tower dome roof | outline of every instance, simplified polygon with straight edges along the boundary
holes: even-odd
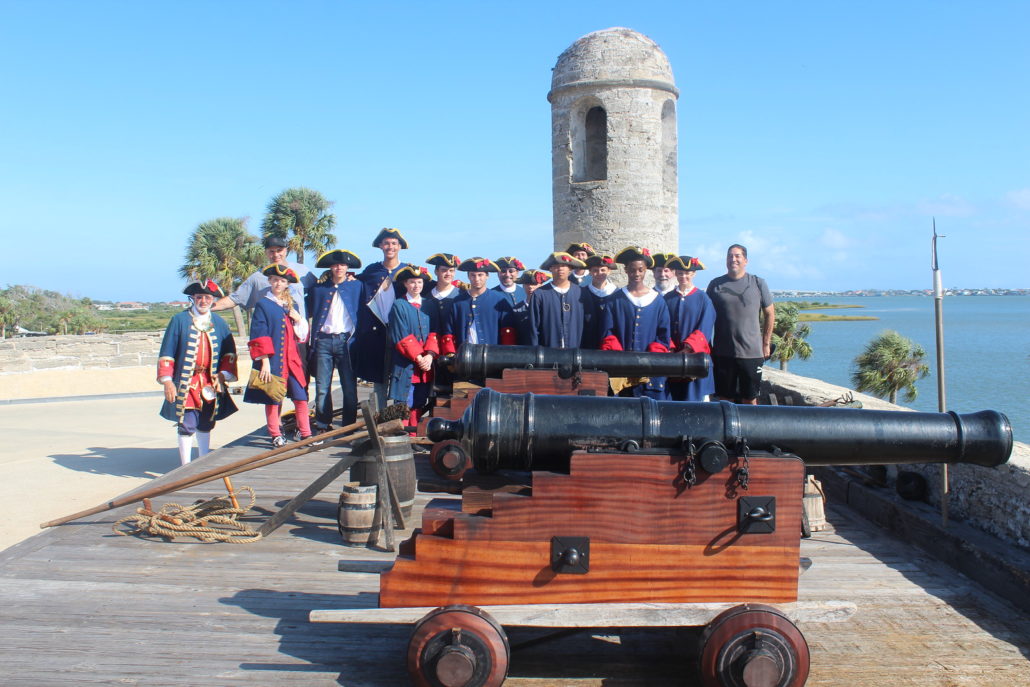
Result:
[[[559,56],[552,75],[552,92],[573,86],[593,84],[598,85],[648,85],[677,93],[669,60],[657,44],[645,35],[628,28],[614,27],[588,34],[578,39]]]

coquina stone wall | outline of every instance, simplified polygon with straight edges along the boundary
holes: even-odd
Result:
[[[1030,552],[1030,446],[1015,441],[1012,455],[1006,464],[995,468],[958,464],[949,466],[948,510],[950,519],[961,521]],[[794,405],[814,405],[836,399],[849,392],[846,388],[766,367],[764,372],[763,397],[772,392],[782,405],[789,398]],[[888,484],[892,489],[899,470],[908,470],[924,475],[928,488],[926,501],[938,509],[941,502],[941,470],[939,464],[887,466]],[[907,411],[911,409],[891,404],[878,398],[850,391],[864,408]]]
[[[679,253],[676,101],[678,97],[669,60],[654,41],[628,28],[612,28],[582,36],[561,54],[554,69],[548,98],[552,108],[552,176],[555,250],[564,250],[570,243],[587,241],[600,251],[612,254],[629,245],[641,245],[655,251]],[[621,270],[613,270],[612,281],[625,283]]]
[[[59,369],[79,369],[116,368],[143,366],[156,367],[162,332],[144,333],[52,336],[10,338],[0,341],[0,375]]]

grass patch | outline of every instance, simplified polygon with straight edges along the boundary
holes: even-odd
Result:
[[[880,318],[873,316],[837,315],[831,315],[819,313],[812,313],[804,312],[798,314],[798,322],[805,322],[843,321],[854,321],[877,320]]]

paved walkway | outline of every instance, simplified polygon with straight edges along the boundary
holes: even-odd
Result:
[[[85,400],[0,404],[0,435],[3,439],[3,450],[0,454],[0,551],[40,532],[39,523],[73,513],[99,504],[179,466],[174,425],[158,415],[161,399],[159,392],[148,395],[122,395]],[[212,435],[212,449],[217,448],[264,426],[263,406],[246,404],[237,396],[238,412],[218,425]]]

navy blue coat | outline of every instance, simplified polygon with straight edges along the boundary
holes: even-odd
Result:
[[[418,352],[432,351],[438,353],[435,333],[432,328],[430,316],[420,308],[416,308],[404,298],[398,298],[392,306],[389,318],[389,334],[392,351],[392,366],[390,380],[389,398],[399,402],[407,402],[412,384],[412,378],[415,368],[413,360],[399,350],[397,344],[412,336],[411,347]],[[422,308],[427,300],[423,298]]]
[[[604,311],[613,293],[606,296],[600,297],[593,293],[587,285],[582,285],[581,290],[581,300],[583,311],[583,332],[580,347],[586,349],[596,350],[600,349],[603,334],[604,320]]]
[[[584,317],[580,286],[570,283],[567,293],[563,294],[554,289],[553,284],[549,283],[536,289],[530,302],[530,329],[531,335],[530,344],[555,348],[579,348],[581,344]]]
[[[441,344],[441,353],[448,353],[466,341],[466,334],[470,326],[474,327],[478,343],[482,344],[515,343],[515,328],[514,315],[510,300],[499,293],[489,289],[474,298],[464,289],[453,301],[443,320],[441,330],[443,337]]]
[[[669,310],[663,298],[656,291],[654,300],[646,306],[636,306],[629,299],[624,289],[619,289],[611,295],[604,313],[604,328],[602,346],[608,337],[613,337],[618,342],[614,348],[629,351],[647,351],[654,344],[659,348],[664,347],[667,351],[671,349],[670,330],[671,326]],[[639,385],[633,389],[633,396],[646,395],[660,400],[665,397],[665,377],[651,377],[647,385]],[[608,346],[614,345],[609,341]]]
[[[383,383],[386,378],[385,370],[387,359],[387,350],[389,346],[387,338],[387,327],[371,310],[367,305],[376,294],[382,283],[391,273],[380,261],[369,265],[356,278],[362,285],[356,335],[356,340],[350,348],[353,368],[356,376],[373,383]],[[393,273],[406,266],[402,261]]]
[[[716,314],[713,304],[705,292],[697,288],[689,294],[683,297],[676,289],[665,294],[664,299],[670,312],[672,341],[674,350],[685,350],[684,342],[690,341],[693,352],[709,352],[710,343],[712,339]],[[694,380],[688,383],[674,383],[670,379],[669,388],[671,400],[703,402],[705,396],[715,394],[714,375],[710,373],[707,377]]]

